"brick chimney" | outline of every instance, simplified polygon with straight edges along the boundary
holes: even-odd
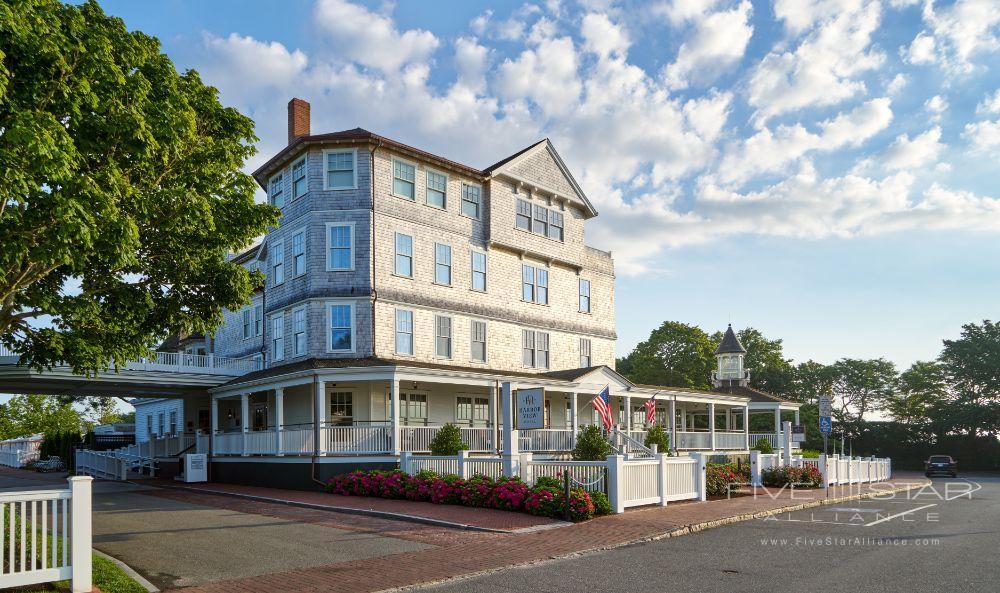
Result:
[[[310,105],[308,102],[298,98],[294,98],[288,102],[288,143],[291,144],[296,138],[310,135]]]

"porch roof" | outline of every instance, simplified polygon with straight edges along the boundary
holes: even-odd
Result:
[[[773,394],[749,387],[741,386],[724,386],[714,390],[719,393],[742,396],[748,398],[752,404],[776,404],[782,409],[796,409],[800,408],[802,404]],[[775,406],[754,406],[759,408]]]

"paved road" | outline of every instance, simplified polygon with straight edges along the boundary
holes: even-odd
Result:
[[[855,501],[838,507],[823,507],[706,531],[696,534],[500,572],[425,588],[436,593],[535,591],[543,592],[616,591],[635,593],[672,591],[733,593],[745,591],[766,591],[770,593],[837,592],[890,592],[959,591],[963,593],[1000,592],[1000,476],[971,476],[966,480],[934,479],[934,487],[890,500]],[[969,498],[959,493],[978,488]]]

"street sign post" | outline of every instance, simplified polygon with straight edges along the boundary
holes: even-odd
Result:
[[[823,448],[824,458],[828,460],[828,437],[832,430],[832,404],[831,397],[827,395],[821,395],[818,402],[819,430],[823,437]],[[825,496],[829,499],[829,484],[827,479],[824,479]]]

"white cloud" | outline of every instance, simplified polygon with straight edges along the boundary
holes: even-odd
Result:
[[[407,64],[425,62],[437,48],[440,40],[430,31],[415,29],[400,32],[390,16],[375,13],[362,6],[343,0],[318,0],[315,9],[316,22],[326,34],[325,38],[335,52],[357,63],[389,72],[395,71]]]
[[[943,114],[948,108],[948,101],[938,94],[928,99],[924,104],[924,108],[930,115],[931,121],[938,122]]]
[[[880,19],[880,5],[876,2],[868,2],[856,10],[842,12],[811,31],[794,51],[770,52],[752,73],[748,87],[748,103],[756,109],[755,124],[762,127],[770,117],[808,107],[833,105],[865,91],[865,84],[858,76],[881,65],[884,58],[882,53],[870,47],[872,33],[877,29]]]
[[[862,0],[774,0],[774,15],[780,20],[784,21],[786,27],[791,33],[797,34],[812,28],[816,23],[833,17],[843,12],[857,11],[862,4]]]
[[[459,82],[473,91],[482,92],[486,87],[485,75],[488,65],[489,50],[474,39],[460,36],[455,42],[455,61]]]
[[[978,114],[984,114],[989,113],[1000,114],[1000,88],[991,95],[989,95],[977,105],[976,112]]]
[[[903,73],[897,73],[891,81],[886,86],[886,93],[892,96],[898,95],[903,88],[908,84],[909,80]]]
[[[622,27],[611,22],[607,15],[591,13],[586,15],[582,22],[581,31],[586,49],[602,57],[624,57],[628,50],[630,43],[628,35]]]
[[[281,43],[259,41],[249,36],[243,36],[233,33],[224,38],[208,34],[203,35],[203,42],[211,58],[202,65],[202,73],[217,86],[223,90],[227,99],[245,105],[241,100],[252,96],[263,88],[284,88],[298,76],[307,67],[309,60],[301,50],[290,51]],[[252,78],[244,75],[248,72],[256,72]]]
[[[573,42],[568,36],[542,42],[534,49],[526,49],[514,60],[507,59],[500,66],[495,85],[500,96],[508,101],[531,100],[539,107],[546,116],[556,116],[568,114],[577,102],[581,86],[577,75],[578,59]]]
[[[900,52],[907,62],[918,65],[923,64],[930,64],[936,62],[936,42],[934,37],[922,31],[913,40],[907,48],[901,48]]]
[[[935,162],[944,145],[940,143],[941,133],[940,127],[936,126],[915,137],[911,140],[907,134],[899,135],[883,154],[881,160],[884,167],[889,170],[909,170]]]
[[[995,149],[1000,148],[1000,120],[995,121],[983,121],[966,124],[962,135],[970,142],[973,150],[983,152]]]
[[[934,0],[925,0],[923,11],[923,20],[930,25],[937,43],[938,54],[950,69],[957,72],[969,72],[973,69],[972,60],[977,54],[994,52],[1000,49],[1000,40],[997,36],[997,29],[1000,24],[1000,4],[994,0],[959,0],[942,8],[936,8]]]
[[[732,9],[711,13],[698,21],[691,36],[680,46],[676,60],[664,69],[664,78],[670,88],[685,88],[692,82],[703,82],[708,81],[740,60],[753,33],[753,28],[749,21],[752,10],[750,2],[745,0]]]
[[[673,25],[679,25],[689,21],[699,20],[703,18],[719,4],[722,0],[669,0],[651,5],[651,12],[655,15],[666,17]]]

